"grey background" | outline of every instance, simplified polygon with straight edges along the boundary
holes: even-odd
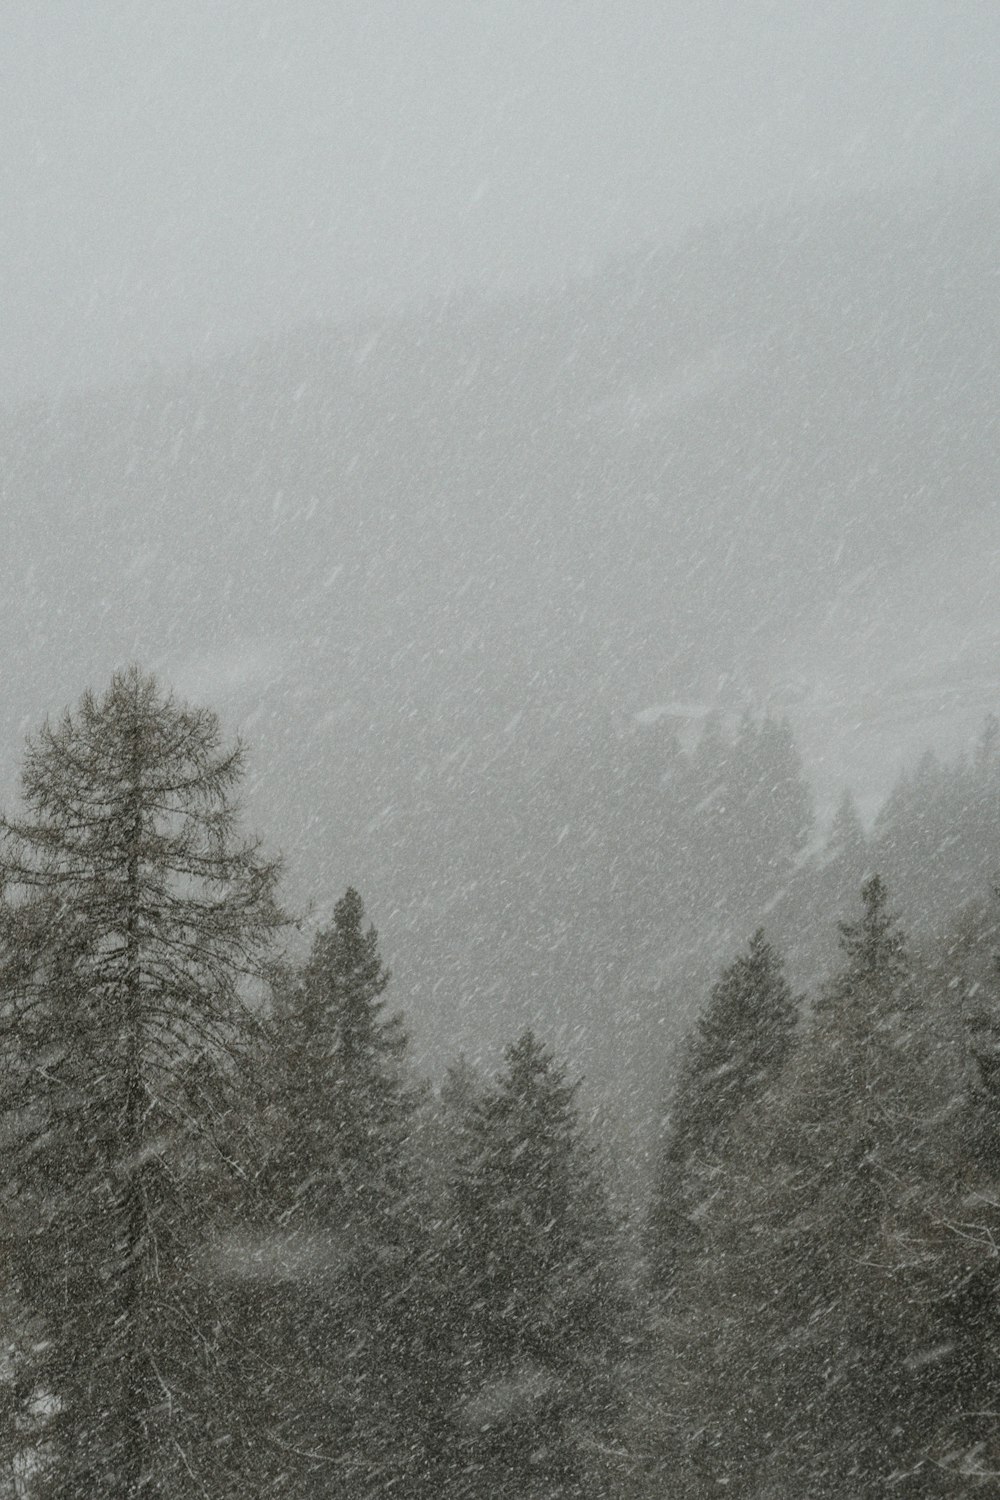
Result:
[[[265,330],[404,302],[471,284],[493,290],[556,284],[599,266],[614,252],[662,244],[711,216],[921,176],[973,171],[996,160],[1000,121],[1000,10],[988,0],[864,0],[692,0],[574,0],[209,0],[146,4],[109,0],[6,0],[0,24],[0,395],[7,397],[123,373],[140,361],[197,359]]]

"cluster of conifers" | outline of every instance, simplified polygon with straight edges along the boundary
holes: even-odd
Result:
[[[530,1032],[511,1045],[495,1080],[457,1066],[438,1096],[409,1078],[402,1022],[383,1009],[388,976],[356,891],[347,890],[304,965],[282,960],[278,870],[239,829],[236,806],[242,751],[224,746],[215,716],[180,704],[134,668],[35,737],[23,766],[23,817],[5,823],[2,923],[2,1093],[5,1334],[3,1460],[9,1490],[38,1496],[484,1494],[581,1487],[610,1451],[622,1404],[615,1377],[631,1327],[615,1229],[563,1069]]]
[[[530,1031],[510,1046],[495,1078],[457,1064],[437,1092],[412,1079],[402,1021],[384,1007],[388,976],[358,893],[348,889],[304,964],[284,959],[277,868],[238,827],[242,749],[225,745],[215,715],[179,703],[133,668],[34,738],[23,765],[23,816],[4,821],[0,969],[3,1297],[1,1491],[34,1496],[439,1496],[768,1494],[945,1496],[996,1482],[1000,1327],[996,1240],[1000,1230],[1000,1033],[992,908],[969,909],[920,954],[907,949],[878,876],[864,881],[860,917],[841,924],[839,971],[809,999],[795,996],[763,931],[722,974],[684,1052],[640,1251],[611,1211],[566,1071]]]

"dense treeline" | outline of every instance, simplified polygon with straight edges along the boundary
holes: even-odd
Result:
[[[652,1240],[656,1326],[652,1374],[642,1399],[652,1472],[670,1475],[674,1493],[700,1495],[719,1483],[748,1496],[795,1493],[838,1496],[885,1493],[894,1484],[908,1495],[946,1496],[975,1485],[994,1486],[1000,1457],[995,1418],[999,1371],[995,1359],[997,1180],[991,1141],[999,1098],[989,1079],[989,1050],[963,1022],[959,949],[950,944],[931,962],[917,962],[889,910],[884,883],[875,875],[864,883],[860,918],[841,925],[841,970],[817,995],[786,1057],[786,993],[771,954],[764,964],[759,939],[718,984],[689,1053],[664,1159]],[[730,1028],[716,1068],[702,1063],[734,990],[752,988],[762,1027],[748,1036]]]
[[[640,1224],[624,1224],[606,1188],[603,1157],[567,1065],[530,1029],[511,1042],[495,1075],[456,1059],[437,1088],[416,1078],[376,934],[351,888],[301,961],[277,896],[279,868],[239,831],[240,747],[226,748],[213,714],[183,706],[134,668],[33,739],[24,765],[22,817],[4,822],[0,954],[3,1321],[0,1434],[3,1492],[31,1496],[484,1496],[809,1495],[941,1495],[994,1483],[1000,1467],[996,1232],[1000,1229],[1000,932],[988,884],[999,869],[1000,754],[991,724],[971,761],[946,769],[928,761],[900,786],[869,834],[846,797],[818,856],[807,856],[812,810],[788,728],[771,720],[708,724],[695,746],[672,745],[645,773],[671,817],[637,832],[651,907],[657,869],[692,912],[692,951],[736,950],[708,988],[678,1062],[658,1054],[646,1066],[674,1079]],[[897,888],[916,911],[919,942],[909,942],[894,912]]]

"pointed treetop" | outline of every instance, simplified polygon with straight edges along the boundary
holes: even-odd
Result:
[[[768,1084],[780,1071],[792,1047],[798,1017],[798,1006],[784,973],[782,959],[767,939],[764,928],[756,929],[745,953],[738,955],[713,986],[707,1008],[697,1022],[679,1092],[679,1109],[697,1135],[708,1124],[719,1126]]]
[[[841,946],[848,960],[847,974],[852,980],[871,983],[888,980],[895,981],[903,979],[908,972],[904,938],[897,925],[897,918],[888,910],[888,894],[885,884],[879,875],[875,874],[863,883],[861,894],[863,911],[859,921],[838,923]]]
[[[340,934],[359,933],[364,917],[364,907],[362,899],[355,887],[348,887],[343,897],[338,900],[334,908],[334,924]]]
[[[784,978],[782,959],[768,940],[764,927],[758,927],[750,939],[746,953],[738,955],[722,973],[712,989],[709,1007],[696,1025],[704,1038],[721,1031],[730,1044],[735,1044],[737,1031],[742,1027],[764,1027],[777,1021],[793,1027],[796,1012],[794,999]]]
[[[537,1079],[550,1078],[561,1086],[565,1078],[565,1068],[557,1063],[553,1052],[538,1039],[531,1028],[527,1028],[504,1052],[506,1071],[503,1080],[515,1089],[528,1089]],[[576,1085],[567,1088],[569,1094],[575,1093]]]
[[[306,970],[306,988],[314,990],[317,985],[324,991],[331,986],[338,992],[357,988],[366,997],[366,1003],[373,1004],[388,986],[391,976],[380,957],[377,932],[373,925],[364,926],[365,912],[363,900],[355,888],[349,886],[345,893],[335,904],[333,925],[317,934]]]

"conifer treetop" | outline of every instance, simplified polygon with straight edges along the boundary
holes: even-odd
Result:
[[[273,898],[281,864],[262,857],[260,842],[239,837],[240,804],[234,793],[245,771],[244,747],[238,739],[226,748],[217,716],[211,710],[184,705],[134,664],[115,675],[101,698],[88,690],[77,705],[29,739],[21,777],[25,816],[0,819],[8,900],[36,889],[78,893],[118,878],[124,862],[135,860],[137,877],[148,883],[172,879],[173,914],[211,914],[221,934],[255,948],[266,947],[274,931],[287,921]]]
[[[40,1495],[139,1495],[153,1473],[164,1494],[187,1490],[181,1475],[216,1464],[218,1432],[206,1403],[189,1409],[187,1397],[212,1367],[214,1341],[190,1319],[204,1289],[192,1268],[226,1189],[228,1122],[243,1102],[242,1083],[260,1028],[249,984],[262,978],[275,933],[285,920],[274,895],[279,867],[239,834],[236,792],[243,767],[242,747],[224,745],[216,715],[182,705],[135,665],[115,675],[103,696],[91,692],[29,742],[22,779],[25,807],[21,818],[0,820],[0,851],[7,883],[0,911],[0,1055],[4,1071],[0,1124],[8,1169],[0,1188],[6,1274],[40,1332],[31,1354],[30,1389],[44,1391],[50,1409],[25,1413],[39,1472],[30,1487]]]
[[[909,973],[904,936],[898,928],[897,918],[888,908],[888,894],[884,881],[877,873],[864,882],[861,890],[862,914],[857,922],[838,922],[841,945],[847,960],[846,978],[853,984],[900,983]]]

